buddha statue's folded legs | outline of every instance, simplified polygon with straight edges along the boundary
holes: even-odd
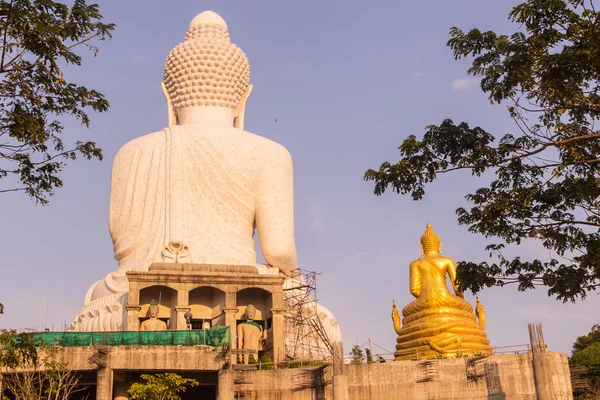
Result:
[[[124,322],[126,318],[124,306],[127,302],[128,298],[128,282],[125,274],[117,272],[110,273],[104,280],[98,281],[89,288],[85,296],[83,306],[71,323],[71,329],[77,331],[118,331],[124,329]]]

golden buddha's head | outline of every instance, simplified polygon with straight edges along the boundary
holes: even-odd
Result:
[[[250,73],[249,64],[244,52],[231,42],[225,21],[213,11],[205,11],[196,17],[191,23],[183,43],[176,46],[168,55],[164,71],[164,82],[174,109],[198,106],[227,107],[234,109],[239,106],[249,86]]]
[[[433,251],[440,253],[441,251],[441,239],[434,231],[431,224],[427,224],[425,232],[421,237],[420,242],[422,253],[424,254],[428,252]]]

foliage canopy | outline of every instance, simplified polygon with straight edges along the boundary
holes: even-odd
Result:
[[[569,364],[574,367],[585,367],[586,372],[580,376],[588,381],[588,387],[583,387],[575,388],[574,393],[574,398],[583,400],[592,399],[597,399],[600,394],[600,325],[595,324],[587,335],[581,336],[577,338],[573,345],[572,355],[569,359]]]
[[[362,364],[364,360],[364,357],[362,348],[358,345],[354,345],[351,350],[350,354],[352,358],[351,360],[351,364]]]
[[[488,94],[490,102],[505,105],[515,124],[515,132],[498,137],[479,127],[471,127],[465,122],[456,124],[450,119],[428,127],[422,140],[411,134],[399,147],[401,158],[397,163],[384,162],[378,170],[368,170],[363,178],[375,182],[374,193],[379,196],[389,188],[401,194],[409,194],[418,201],[425,195],[425,186],[445,174],[461,170],[470,171],[473,177],[492,177],[492,182],[465,196],[471,207],[457,209],[458,222],[472,232],[501,240],[486,248],[499,257],[496,263],[461,261],[458,265],[458,282],[462,288],[477,292],[484,287],[516,282],[520,291],[545,284],[549,295],[564,301],[574,301],[600,286],[600,184],[600,134],[595,125],[600,115],[600,15],[589,0],[529,0],[512,8],[508,18],[519,26],[511,36],[475,29],[465,32],[455,27],[451,28],[448,44],[456,59],[470,57],[473,62],[467,73],[481,79],[481,89]],[[526,239],[538,240],[550,253],[547,259],[523,260],[519,257],[508,258],[501,252],[506,244],[519,244]]]
[[[134,383],[128,390],[131,400],[180,400],[179,392],[185,392],[187,386],[193,387],[198,385],[197,381],[193,379],[184,378],[177,374],[173,373],[166,373],[153,375],[145,374],[140,376],[146,383]]]
[[[38,356],[37,345],[31,335],[24,333],[18,333],[13,330],[8,330],[2,329],[0,332],[0,347],[3,351],[0,352],[0,368],[15,369],[22,366],[31,364],[36,365],[38,360]]]
[[[68,81],[63,71],[65,67],[82,65],[83,57],[76,52],[84,47],[96,55],[98,50],[94,43],[111,37],[114,24],[104,23],[97,4],[87,4],[85,0],[74,0],[72,6],[49,0],[0,0],[0,178],[15,177],[0,187],[0,193],[16,191],[23,191],[40,203],[45,204],[55,188],[63,186],[58,175],[68,160],[74,160],[79,154],[88,159],[102,159],[102,153],[95,143],[79,141],[66,145],[61,137],[63,130],[62,119],[66,116],[74,117],[87,128],[90,124],[89,110],[100,112],[107,111],[109,104],[102,94],[94,90]]]
[[[600,343],[600,325],[595,324],[587,335],[581,336],[577,338],[573,345],[572,350],[572,356],[579,352],[585,349],[595,343]]]

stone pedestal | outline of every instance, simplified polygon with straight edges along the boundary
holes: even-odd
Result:
[[[150,266],[148,271],[127,271],[130,291],[130,304],[126,306],[127,312],[128,330],[137,330],[139,325],[139,312],[141,308],[139,302],[141,290],[155,286],[165,286],[177,291],[177,305],[172,311],[172,318],[176,318],[176,329],[182,330],[186,329],[184,314],[190,309],[189,298],[189,293],[197,288],[204,287],[216,289],[225,294],[225,302],[221,305],[225,318],[225,324],[230,327],[232,349],[237,348],[237,324],[236,315],[238,311],[237,293],[246,289],[258,289],[270,295],[270,308],[262,311],[272,313],[273,362],[279,362],[284,360],[284,321],[283,286],[284,278],[278,275],[260,275],[255,266],[237,265],[190,264],[166,263],[155,263]],[[267,315],[262,315],[265,320]],[[232,364],[236,360],[232,358]]]
[[[113,373],[112,369],[108,368],[102,368],[97,371],[96,400],[113,400]]]

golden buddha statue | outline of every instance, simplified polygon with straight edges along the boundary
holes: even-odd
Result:
[[[432,227],[429,223],[421,240],[422,257],[410,263],[410,292],[416,299],[402,309],[402,327],[399,313],[393,300],[392,318],[395,330],[398,335],[395,356],[395,360],[406,360],[425,357],[454,357],[460,354],[465,355],[482,353],[487,354],[491,352],[490,343],[484,331],[486,325],[485,310],[478,297],[474,315],[472,305],[464,300],[464,296],[455,282],[456,276],[456,265],[453,259],[441,255],[441,240]],[[449,291],[446,285],[446,276],[450,278],[454,294]]]

